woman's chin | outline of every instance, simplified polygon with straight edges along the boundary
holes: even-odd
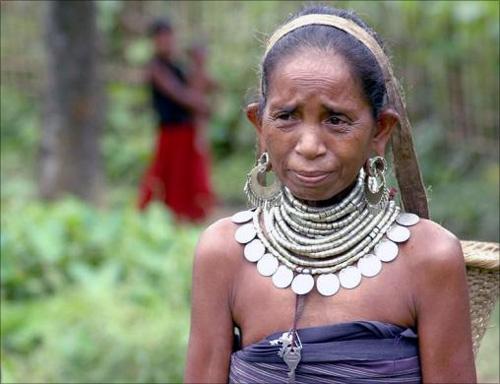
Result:
[[[301,200],[309,202],[319,202],[329,200],[336,194],[342,190],[342,188],[339,189],[338,181],[335,177],[335,173],[329,173],[324,175],[314,176],[306,176],[292,172],[289,172],[288,176],[284,181],[284,183],[295,197]]]
[[[349,185],[345,186],[332,186],[331,184],[322,188],[318,187],[310,187],[301,185],[291,184],[287,186],[293,196],[313,206],[328,206],[332,204],[336,204],[339,200],[343,199],[355,186],[355,181]]]
[[[291,187],[293,188],[288,187],[293,196],[301,200],[309,202],[319,202],[328,200],[332,198],[335,194],[335,192],[322,190],[317,188],[307,188],[301,187],[303,188]]]

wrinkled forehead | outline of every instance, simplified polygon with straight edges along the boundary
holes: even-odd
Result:
[[[348,61],[339,53],[332,49],[324,50],[310,47],[304,48],[281,58],[269,76],[268,91],[268,95],[269,101],[278,96],[284,97],[291,92],[295,93],[300,90],[304,90],[312,94],[316,91],[328,94],[337,95],[346,93],[357,94],[361,91],[360,82],[355,75]]]

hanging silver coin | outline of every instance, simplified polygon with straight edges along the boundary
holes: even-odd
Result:
[[[293,271],[284,265],[280,265],[272,277],[273,284],[278,288],[284,288],[288,287],[291,283],[293,279]]]
[[[397,216],[396,221],[397,223],[404,226],[412,226],[416,224],[420,221],[420,219],[418,215],[411,213],[401,213]]]
[[[237,242],[241,243],[239,244],[244,244],[248,243],[255,238],[256,234],[256,231],[252,223],[248,223],[241,226],[237,229],[234,236]]]
[[[274,256],[268,253],[268,254],[263,255],[261,259],[257,262],[257,269],[259,273],[263,276],[269,276],[273,275],[276,271],[278,267],[279,263],[277,258]]]
[[[389,262],[393,260],[397,257],[399,250],[397,244],[387,239],[382,239],[374,248],[374,253],[381,261],[385,262]]]
[[[299,295],[303,295],[309,293],[312,289],[314,286],[314,280],[312,276],[308,274],[302,274],[302,273],[295,276],[292,282],[292,286],[291,287],[294,292]]]
[[[410,232],[408,228],[398,225],[394,225],[387,231],[386,235],[389,239],[397,243],[401,243],[407,241],[410,237]]]
[[[319,293],[324,296],[332,296],[338,291],[340,287],[340,283],[338,278],[335,274],[331,273],[332,274],[323,274],[319,276],[316,280],[316,287]]]
[[[341,286],[347,289],[351,289],[356,287],[357,286],[358,286],[361,281],[361,274],[359,270],[355,267],[353,266],[348,266],[340,271],[339,274],[339,278]]]
[[[244,255],[247,260],[251,262],[256,262],[261,259],[265,252],[265,247],[262,242],[259,239],[255,239],[245,245],[244,250]]]
[[[382,268],[382,264],[379,258],[372,254],[367,254],[367,255],[358,260],[357,267],[363,276],[370,277],[376,276],[380,272]]]
[[[238,224],[242,224],[247,222],[251,220],[253,216],[253,212],[249,210],[245,210],[247,211],[242,211],[238,212],[233,215],[232,214],[231,221],[234,223]]]

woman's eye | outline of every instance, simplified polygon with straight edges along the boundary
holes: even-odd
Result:
[[[280,120],[290,120],[294,117],[292,113],[290,112],[280,112],[282,113],[278,113],[275,117],[275,119]]]
[[[327,121],[331,124],[336,125],[344,124],[346,122],[337,116],[330,116]]]

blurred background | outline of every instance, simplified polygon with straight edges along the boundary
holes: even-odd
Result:
[[[111,0],[92,2],[1,1],[1,372],[3,382],[181,382],[188,334],[192,254],[203,225],[177,224],[165,206],[154,202],[142,214],[135,209],[139,182],[152,154],[156,130],[148,89],[144,83],[143,69],[153,53],[147,27],[156,16],[168,16],[174,25],[181,62],[186,48],[195,41],[203,41],[208,50],[208,71],[220,88],[209,100],[212,110],[207,132],[212,154],[212,181],[219,203],[207,223],[245,206],[242,188],[246,174],[254,162],[254,133],[242,110],[254,98],[258,80],[258,66],[266,37],[290,14],[303,6],[299,1],[124,1]],[[386,40],[391,50],[395,67],[404,87],[425,182],[428,186],[433,219],[464,239],[499,241],[499,186],[499,3],[494,1],[334,1],[327,4],[355,9]],[[481,382],[499,382],[499,318],[498,305],[482,344],[477,363]],[[57,65],[64,53],[55,49],[63,38],[70,38],[73,56],[78,58],[73,66]],[[81,108],[69,117],[63,106],[73,97],[81,98]],[[70,176],[55,178],[56,169]]]

